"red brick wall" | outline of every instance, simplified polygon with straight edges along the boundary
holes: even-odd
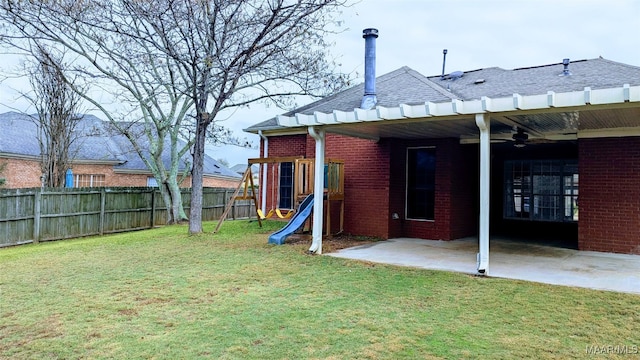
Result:
[[[390,152],[389,143],[385,141],[378,142],[332,134],[327,134],[325,157],[345,160],[344,170],[345,174],[345,216],[344,229],[345,233],[385,238],[389,238],[389,172]],[[307,142],[307,157],[311,158],[315,157],[315,141],[311,139],[311,145]]]
[[[5,188],[20,188],[41,187],[41,182],[40,178],[41,171],[39,162],[35,160],[13,159],[1,159],[0,163],[7,163],[7,166],[2,176],[6,178]],[[113,169],[111,165],[79,165],[75,164],[72,168],[74,174],[104,174],[107,186],[146,186],[146,176],[144,185],[120,185],[121,180],[119,175],[114,174]]]
[[[408,141],[392,139],[384,139],[378,142],[327,133],[325,157],[345,160],[345,216],[344,231],[347,233],[385,238],[405,236],[432,239],[443,239],[448,240],[477,234],[477,150],[473,147],[460,145],[457,139],[450,139],[427,141]],[[405,198],[406,150],[407,146],[436,146],[436,217],[434,221],[414,221],[404,220]],[[309,135],[295,135],[269,138],[269,156],[303,156],[307,158],[315,158],[315,141]],[[272,208],[272,168],[270,164],[268,179],[268,209]],[[396,211],[403,220],[393,220],[390,215]]]
[[[12,189],[17,188],[41,187],[41,182],[40,177],[42,173],[41,171],[39,162],[34,160],[10,159],[0,159],[0,164],[6,164],[6,167],[0,177],[5,178],[6,180],[4,187]]]
[[[40,179],[41,173],[39,162],[34,160],[12,159],[0,159],[0,163],[7,163],[7,167],[1,177],[6,178],[5,188],[21,188],[40,187],[41,183]],[[147,178],[152,175],[140,174],[124,174],[114,172],[112,165],[96,165],[74,164],[72,170],[74,174],[92,174],[105,175],[105,186],[123,186],[140,187],[147,186]],[[221,187],[236,188],[240,181],[227,180],[210,177],[204,177],[203,184],[206,187]],[[181,185],[181,187],[191,187],[191,178],[187,177]]]
[[[579,208],[578,241],[579,249],[584,250],[640,254],[640,137],[628,137],[626,138],[591,139],[579,139]]]
[[[301,156],[305,155],[307,147],[307,135],[303,134],[294,135],[275,137],[269,137],[269,145],[268,153],[269,157]],[[264,147],[261,141],[261,156],[264,156]]]
[[[390,227],[390,237],[397,237],[401,236],[432,239],[450,240],[476,234],[477,230],[476,210],[477,178],[477,161],[474,156],[475,152],[473,148],[461,146],[456,139],[441,139],[439,140],[422,140],[418,141],[396,140],[392,144],[391,187],[390,193],[391,205],[391,212],[397,212],[400,216],[400,220],[391,220]],[[434,221],[405,220],[406,172],[406,155],[407,147],[425,147],[434,145],[436,152],[436,191]]]
[[[353,234],[388,238],[388,224],[389,214],[388,210],[389,156],[388,144],[383,143],[379,144],[373,141],[332,134],[327,134],[325,157],[345,160],[345,213],[344,232]],[[286,156],[303,156],[311,159],[315,158],[315,141],[310,135],[290,135],[292,136],[269,137],[269,157]],[[273,166],[269,165],[267,195],[267,210],[273,207],[272,199],[277,192],[271,187]],[[277,165],[275,177],[278,178]],[[264,153],[261,146],[261,157]],[[333,224],[337,221],[334,217]]]

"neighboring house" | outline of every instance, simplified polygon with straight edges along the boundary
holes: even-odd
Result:
[[[251,168],[254,185],[257,186],[259,185],[259,175],[260,167],[256,164],[255,164],[251,166]],[[244,175],[249,165],[245,164],[237,164],[229,168],[239,174],[240,176]]]
[[[110,129],[110,124],[92,115],[85,115],[78,124],[76,131],[79,135],[71,149],[73,181],[73,187],[128,186],[157,186],[155,179],[142,160],[133,150],[131,145],[124,136],[116,134]],[[8,164],[2,176],[7,179],[4,188],[24,188],[41,186],[40,149],[37,138],[38,127],[29,115],[12,112],[0,114],[0,163]],[[241,177],[209,156],[205,156],[203,185],[209,187],[236,187]],[[180,167],[181,173],[189,169],[191,154],[187,153],[183,157]],[[167,141],[163,155],[165,166],[169,167],[169,146]],[[191,179],[187,176],[180,187],[190,187]],[[143,143],[143,149],[149,146]]]
[[[488,238],[495,235],[525,239],[544,239],[556,241],[562,246],[597,251],[640,254],[640,68],[598,58],[508,70],[495,67],[438,76],[424,76],[406,66],[377,78],[365,70],[365,83],[250,127],[244,131],[260,134],[267,139],[269,157],[301,156],[323,161],[323,157],[345,160],[345,233],[386,238],[404,237],[449,240],[472,236],[480,237],[479,270],[482,274],[488,266]],[[363,99],[365,89],[372,90],[365,97],[377,97],[377,104],[370,109]],[[274,207],[275,198],[267,192],[266,207]],[[265,153],[265,143],[262,139],[261,154]],[[314,222],[314,244],[318,237]]]

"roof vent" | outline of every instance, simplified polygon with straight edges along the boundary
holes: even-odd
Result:
[[[478,79],[474,81],[474,84],[480,84],[485,83],[486,80],[484,79]]]
[[[464,72],[462,71],[455,71],[448,75],[448,79],[455,80],[456,80],[464,76]]]
[[[569,76],[573,74],[570,72],[568,67],[569,67],[570,60],[569,58],[565,58],[562,63],[564,67],[563,72],[558,76]]]

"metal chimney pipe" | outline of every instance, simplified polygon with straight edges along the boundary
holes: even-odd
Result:
[[[443,49],[443,62],[442,69],[441,80],[443,80],[445,76],[445,67],[446,61],[447,49]]]
[[[360,107],[363,109],[373,109],[377,103],[375,84],[376,49],[376,39],[378,36],[378,30],[374,28],[368,28],[363,30],[363,37],[365,40],[365,74],[364,95]]]

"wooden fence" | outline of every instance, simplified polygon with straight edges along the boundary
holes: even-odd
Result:
[[[104,188],[42,189],[38,188],[26,189],[10,189],[0,190],[0,247],[43,241],[55,240],[144,229],[166,224],[167,215],[163,200],[157,188]],[[234,190],[222,188],[204,188],[202,220],[219,220]],[[255,216],[255,207],[252,201],[236,201],[227,217],[229,219],[244,219]],[[182,196],[185,212],[189,214],[191,197],[189,189],[182,189]]]

